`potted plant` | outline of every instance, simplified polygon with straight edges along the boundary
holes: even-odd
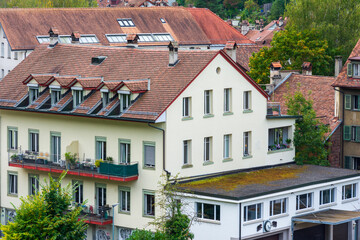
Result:
[[[71,152],[66,152],[65,155],[65,159],[68,164],[68,168],[73,169],[75,168],[76,162],[76,153],[74,154],[69,153]]]
[[[287,140],[286,138],[287,148],[290,148],[292,140],[288,138]]]
[[[113,162],[113,158],[111,156],[107,156],[109,157],[106,157],[106,161],[111,162]]]
[[[12,156],[10,157],[12,161],[18,161],[19,160],[19,156],[16,154],[12,154],[14,155],[10,155]]]
[[[101,160],[103,159],[99,159],[95,161],[95,165],[98,171],[99,173],[100,171],[100,163],[105,161]]]

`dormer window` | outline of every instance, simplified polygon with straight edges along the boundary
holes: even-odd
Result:
[[[127,108],[128,108],[131,102],[131,96],[130,92],[127,93],[123,92],[125,93],[120,93],[120,112],[122,112]]]
[[[133,19],[119,19],[117,20],[121,27],[135,27],[135,25],[132,20]]]
[[[73,90],[73,106],[74,108],[80,105],[83,101],[83,90]]]
[[[58,101],[59,103],[59,101],[61,97],[61,90],[59,89],[52,89],[51,92],[51,102],[52,106],[56,104]]]
[[[352,63],[353,72],[353,76],[358,77],[360,76],[360,63]]]
[[[102,92],[102,96],[103,106],[104,108],[110,101],[109,92]]]
[[[348,63],[347,68],[347,75],[350,77],[360,78],[360,57],[353,57],[351,58],[350,59],[351,63]]]
[[[30,87],[29,90],[29,104],[31,104],[36,101],[36,100],[39,96],[39,91],[38,87]]]

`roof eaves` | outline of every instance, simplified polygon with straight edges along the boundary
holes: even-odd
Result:
[[[274,116],[270,115],[267,115],[266,118],[269,119],[299,119],[303,117],[300,115],[278,115]]]

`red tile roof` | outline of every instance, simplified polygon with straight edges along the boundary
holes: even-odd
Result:
[[[253,55],[251,54],[256,53],[264,46],[254,45],[238,45],[236,57],[237,63],[239,63],[246,71],[250,71],[249,62],[249,58]]]
[[[282,66],[280,62],[272,62],[271,65],[272,67],[277,68],[282,68]]]

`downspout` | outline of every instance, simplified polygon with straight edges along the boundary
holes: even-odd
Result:
[[[162,131],[163,137],[163,169],[166,174],[167,178],[168,181],[171,175],[171,173],[170,172],[166,170],[165,163],[165,130],[161,128],[151,125],[150,124],[149,122],[148,125],[148,126],[156,129]]]
[[[342,95],[342,121],[341,125],[344,126],[345,122],[345,116],[344,112],[345,108],[344,110],[345,104],[345,96],[344,92],[339,90],[334,87],[334,90],[340,92]],[[344,154],[344,149],[343,132],[343,126],[341,129],[341,160],[342,169],[343,168],[345,167]]]
[[[239,238],[237,239],[241,240],[241,224],[242,226],[241,218],[242,214],[241,216],[241,203],[239,203]]]

